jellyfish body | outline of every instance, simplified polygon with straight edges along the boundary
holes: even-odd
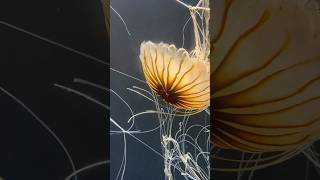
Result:
[[[177,49],[175,45],[171,45],[163,43],[156,44],[150,41],[142,43],[140,49],[140,58],[146,80],[151,89],[166,102],[180,109],[202,111],[210,105],[210,67],[209,56],[210,52],[209,31],[209,23],[210,15],[209,0],[200,0],[196,6],[189,6],[180,1],[177,1],[189,9],[193,25],[195,47],[190,53],[183,48]]]
[[[203,126],[200,124],[189,126],[188,120],[190,115],[200,112],[205,109],[210,105],[210,75],[208,27],[209,19],[209,0],[200,0],[197,6],[193,7],[185,5],[190,11],[194,27],[195,41],[195,46],[190,53],[183,48],[176,48],[176,46],[163,43],[143,42],[140,47],[140,59],[147,84],[155,95],[154,100],[157,110],[162,149],[164,161],[164,171],[166,179],[170,180],[174,179],[174,173],[176,169],[184,176],[188,179],[202,179],[206,180],[210,178],[209,157],[209,148],[208,143],[210,138],[208,126]],[[177,132],[173,127],[173,121],[177,113],[180,116],[179,129]],[[205,136],[207,140],[206,143],[198,143],[198,138],[200,135]],[[198,131],[196,138],[193,138],[189,131],[192,127],[192,131]],[[165,103],[160,106],[157,96],[161,98]],[[203,160],[203,165],[197,164]],[[183,2],[177,1],[183,4]]]
[[[311,12],[299,1],[249,1],[226,0],[215,4],[213,8],[214,18],[213,22],[214,30],[211,42],[212,79],[211,96],[215,112],[212,118],[212,125],[211,142],[221,148],[238,150],[244,152],[259,152],[290,151],[309,145],[320,138],[320,87],[320,62],[319,15]]]
[[[168,103],[178,108],[190,110],[197,110],[206,108],[210,102],[210,80],[209,63],[205,60],[201,60],[190,57],[188,52],[182,48],[178,49],[173,45],[162,43],[156,44],[149,41],[141,43],[140,54],[140,58],[146,80],[151,89],[159,96]]]

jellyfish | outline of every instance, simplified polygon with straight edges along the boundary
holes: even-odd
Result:
[[[164,101],[177,108],[189,110],[204,110],[210,105],[210,67],[209,56],[210,52],[209,35],[209,21],[210,17],[209,0],[200,0],[196,6],[190,6],[180,1],[176,1],[181,3],[189,9],[193,23],[195,47],[190,53],[185,49],[181,48],[177,49],[175,45],[171,44],[161,43],[156,44],[150,41],[146,42],[142,42],[140,49],[140,59],[146,81],[154,93],[161,97]],[[199,14],[203,28],[199,28],[199,23],[197,19],[197,12]]]
[[[178,0],[190,10],[190,15],[193,23],[195,46],[193,50],[189,53],[186,49],[182,48],[177,49],[175,45],[163,43],[154,43],[150,41],[142,42],[140,49],[140,59],[145,79],[150,88],[155,95],[153,96],[155,100],[157,110],[159,113],[158,117],[160,125],[161,142],[163,149],[164,162],[165,166],[164,170],[166,179],[170,180],[174,177],[171,171],[173,164],[179,164],[178,169],[182,172],[184,176],[193,179],[210,179],[209,174],[205,169],[209,166],[208,151],[204,151],[196,145],[196,140],[193,145],[195,149],[198,148],[199,153],[196,157],[192,157],[190,152],[184,146],[189,142],[180,141],[179,137],[187,138],[188,134],[184,133],[185,129],[174,132],[172,129],[172,124],[175,114],[184,117],[183,122],[187,120],[190,115],[205,110],[210,104],[210,69],[209,56],[210,52],[209,43],[209,22],[210,12],[208,0],[200,0],[196,6],[189,6]],[[203,169],[198,165],[197,158],[201,152],[205,154],[204,159],[206,160],[207,166]],[[163,104],[162,106],[157,97],[166,103],[165,106],[169,111],[164,111]],[[199,133],[206,131],[208,136],[209,129],[207,127],[199,129]],[[199,28],[199,24],[202,24],[202,28]]]
[[[208,29],[209,23],[209,1],[199,1],[198,6],[194,7],[186,5],[190,10],[191,16],[194,25],[195,49],[190,53],[184,48],[177,49],[175,45],[163,43],[156,44],[150,41],[142,43],[140,49],[140,58],[143,69],[144,75],[148,84],[153,91],[164,100],[175,107],[190,110],[202,110],[208,107],[210,103],[210,69],[209,56],[210,52],[209,45],[209,33]],[[203,18],[206,27],[200,30],[204,34],[201,39],[196,17],[197,10],[206,8],[201,16]],[[203,6],[199,6],[203,2]]]
[[[141,43],[140,58],[146,80],[151,89],[164,100],[175,107],[183,109],[192,110],[204,109],[208,107],[210,100],[210,83],[209,62],[206,60],[198,59],[189,57],[189,53],[184,49],[178,49],[173,45],[163,44],[165,43],[155,44],[149,41]]]
[[[139,61],[139,66],[144,79],[137,79],[135,77],[124,75],[140,83],[128,88],[131,93],[135,93],[142,97],[140,100],[151,102],[152,110],[146,110],[138,113],[134,113],[138,107],[133,107],[124,97],[119,94],[115,96],[121,99],[122,104],[127,106],[131,115],[127,121],[130,123],[127,127],[114,126],[120,130],[111,130],[112,136],[121,134],[123,138],[123,157],[121,160],[119,170],[114,177],[117,179],[125,179],[125,171],[129,171],[131,168],[128,161],[129,158],[127,149],[129,145],[127,137],[131,137],[140,144],[153,152],[159,157],[163,163],[163,167],[158,167],[163,170],[164,178],[168,180],[172,180],[182,176],[184,179],[192,179],[203,180],[210,179],[210,158],[209,154],[210,146],[210,130],[208,110],[210,103],[210,69],[209,56],[210,52],[209,31],[208,32],[210,13],[208,0],[200,0],[196,5],[192,6],[180,1],[174,0],[173,3],[177,2],[188,11],[192,25],[193,34],[187,37],[194,37],[194,46],[190,52],[185,48],[177,48],[176,45],[159,41],[158,42],[141,39]],[[160,136],[160,140],[153,144],[143,141],[142,135],[149,136],[157,132]],[[138,121],[156,122],[157,126],[147,130],[134,127],[139,127]],[[125,120],[120,120],[116,118],[111,120],[121,126]],[[140,119],[140,116],[145,116],[149,114],[154,115],[152,119]],[[158,142],[160,150],[156,149]],[[112,107],[116,105],[111,105],[111,114],[112,112]],[[114,6],[115,11],[118,7]],[[135,36],[134,32],[131,36]]]
[[[227,0],[215,3],[213,7],[213,36],[211,40],[211,77],[212,81],[211,92],[211,101],[215,112],[211,122],[212,126],[211,141],[215,147],[213,154],[215,160],[233,163],[246,162],[238,167],[225,167],[217,162],[212,168],[216,170],[227,171],[253,170],[270,166],[287,160],[300,153],[305,154],[309,160],[319,167],[319,159],[311,152],[312,146],[320,137],[320,113],[318,109],[319,105],[320,71],[320,56],[319,52],[320,42],[319,35],[320,31],[319,14],[308,9],[303,1],[248,1]],[[246,154],[250,154],[250,158],[222,157],[221,150],[232,150]]]

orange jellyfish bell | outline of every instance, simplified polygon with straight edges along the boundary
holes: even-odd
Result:
[[[320,17],[298,1],[280,1],[276,0],[264,1],[253,1],[249,0],[239,1],[225,1],[215,5],[213,11],[215,20],[213,20],[215,29],[211,45],[212,49],[211,60],[213,64],[211,71],[213,80],[212,93],[212,99],[215,112],[212,122],[213,127],[211,142],[221,148],[238,150],[244,152],[254,152],[295,151],[309,145],[320,138],[320,39]]]
[[[201,59],[190,57],[189,53],[183,48],[178,49],[173,45],[162,43],[156,44],[149,41],[141,43],[140,52],[140,58],[147,83],[153,91],[165,101],[170,104],[178,108],[190,110],[200,110],[206,108],[210,103],[210,66],[207,59]]]

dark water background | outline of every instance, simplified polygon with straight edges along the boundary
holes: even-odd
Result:
[[[105,92],[81,85],[77,85],[72,82],[73,78],[79,77],[107,87],[108,81],[108,74],[106,66],[95,62],[89,59],[7,27],[0,24],[0,86],[4,88],[16,96],[34,111],[61,139],[69,150],[77,169],[107,158],[108,147],[107,134],[108,125],[107,120],[107,111],[83,98],[69,93],[52,85],[56,83],[74,88],[84,92],[98,99],[104,103],[109,102]],[[99,0],[33,0],[27,1],[11,0],[9,1],[1,1],[0,12],[0,20],[14,25],[101,59],[107,62],[107,34],[105,30],[102,8]],[[51,135],[29,114],[5,94],[0,91],[0,176],[7,180],[61,180],[73,172],[61,148]],[[107,179],[107,171],[105,165],[78,175],[80,180],[88,179],[102,180]]]

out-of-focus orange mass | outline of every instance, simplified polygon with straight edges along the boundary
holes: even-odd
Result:
[[[211,142],[221,148],[238,150],[244,152],[258,152],[291,151],[301,148],[312,143],[320,138],[320,80],[320,36],[319,29],[320,17],[318,12],[307,7],[304,1],[276,0],[225,0],[216,2],[212,7],[212,16],[213,35],[211,39],[211,100],[215,111],[212,120]]]

